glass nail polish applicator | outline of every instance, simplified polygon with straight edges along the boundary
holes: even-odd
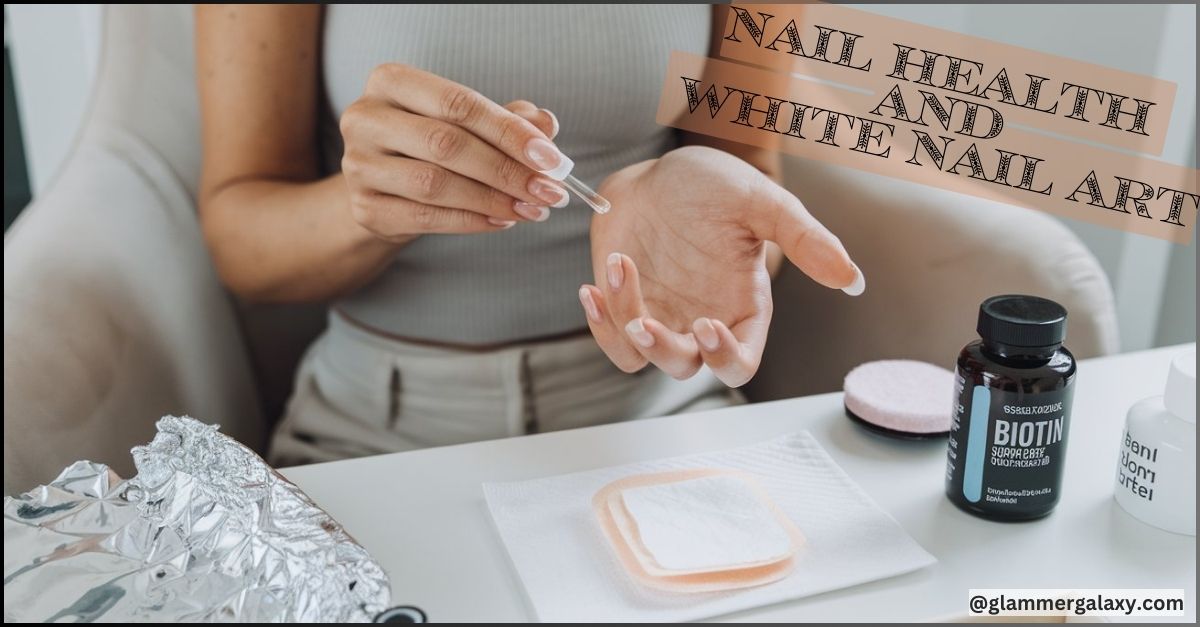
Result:
[[[562,183],[564,187],[577,196],[587,204],[598,214],[605,214],[611,209],[611,203],[586,184],[571,174],[574,164],[573,160],[561,154],[561,160],[559,166],[551,170],[541,171],[544,175]]]
[[[572,175],[568,175],[561,180],[565,187],[575,194],[592,208],[597,214],[606,214],[611,209],[611,203],[606,199],[577,178]]]

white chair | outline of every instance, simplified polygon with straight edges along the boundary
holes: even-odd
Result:
[[[73,152],[46,193],[41,194],[6,235],[4,257],[4,485],[6,495],[45,482],[70,461],[85,458],[107,463],[126,476],[132,471],[128,448],[152,437],[154,421],[163,414],[191,414],[258,448],[264,444],[269,422],[282,408],[298,356],[324,323],[320,307],[250,307],[238,305],[219,284],[197,226],[194,201],[200,170],[199,122],[194,81],[191,6],[105,6],[101,61],[87,116]],[[841,237],[865,271],[869,289],[860,299],[817,287],[792,270],[778,280],[775,318],[763,370],[745,390],[755,401],[836,390],[845,371],[863,360],[907,356],[951,366],[960,346],[973,337],[975,309],[982,298],[995,293],[1022,292],[1054,297],[1071,311],[1069,346],[1082,358],[1108,353],[1117,347],[1112,292],[1098,263],[1067,229],[1046,215],[808,161],[788,162],[789,186]]]

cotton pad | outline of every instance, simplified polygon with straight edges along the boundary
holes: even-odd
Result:
[[[622,564],[636,580],[651,587],[680,592],[732,590],[768,583],[785,577],[794,568],[794,556],[804,541],[801,534],[752,477],[742,473],[716,469],[698,469],[630,476],[607,485],[594,496],[593,507],[602,529]]]
[[[851,371],[844,379],[844,402],[847,416],[874,431],[895,437],[918,439],[944,437],[949,431],[952,419],[951,412],[954,395],[954,374],[946,369],[924,362],[909,360],[884,360],[862,364]]]
[[[636,526],[642,544],[660,567],[674,571],[711,571],[752,564],[767,563],[785,558],[792,553],[791,539],[762,500],[749,489],[741,478],[730,475],[717,475],[695,479],[630,489],[621,492],[623,503]]]

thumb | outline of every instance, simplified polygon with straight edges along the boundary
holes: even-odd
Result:
[[[851,258],[838,238],[808,212],[798,198],[773,181],[764,179],[753,205],[758,209],[751,218],[750,230],[760,239],[777,243],[790,262],[819,284],[841,290],[854,297],[865,291],[865,279],[861,271]]]

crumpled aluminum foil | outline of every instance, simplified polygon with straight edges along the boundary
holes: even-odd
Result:
[[[50,484],[4,501],[4,621],[91,622],[176,621],[265,622],[294,621],[369,622],[389,602],[390,586],[386,574],[340,525],[254,453],[211,426],[192,419],[169,416],[160,419],[155,440],[132,451],[138,474],[124,481],[104,465],[80,460],[66,469]]]

